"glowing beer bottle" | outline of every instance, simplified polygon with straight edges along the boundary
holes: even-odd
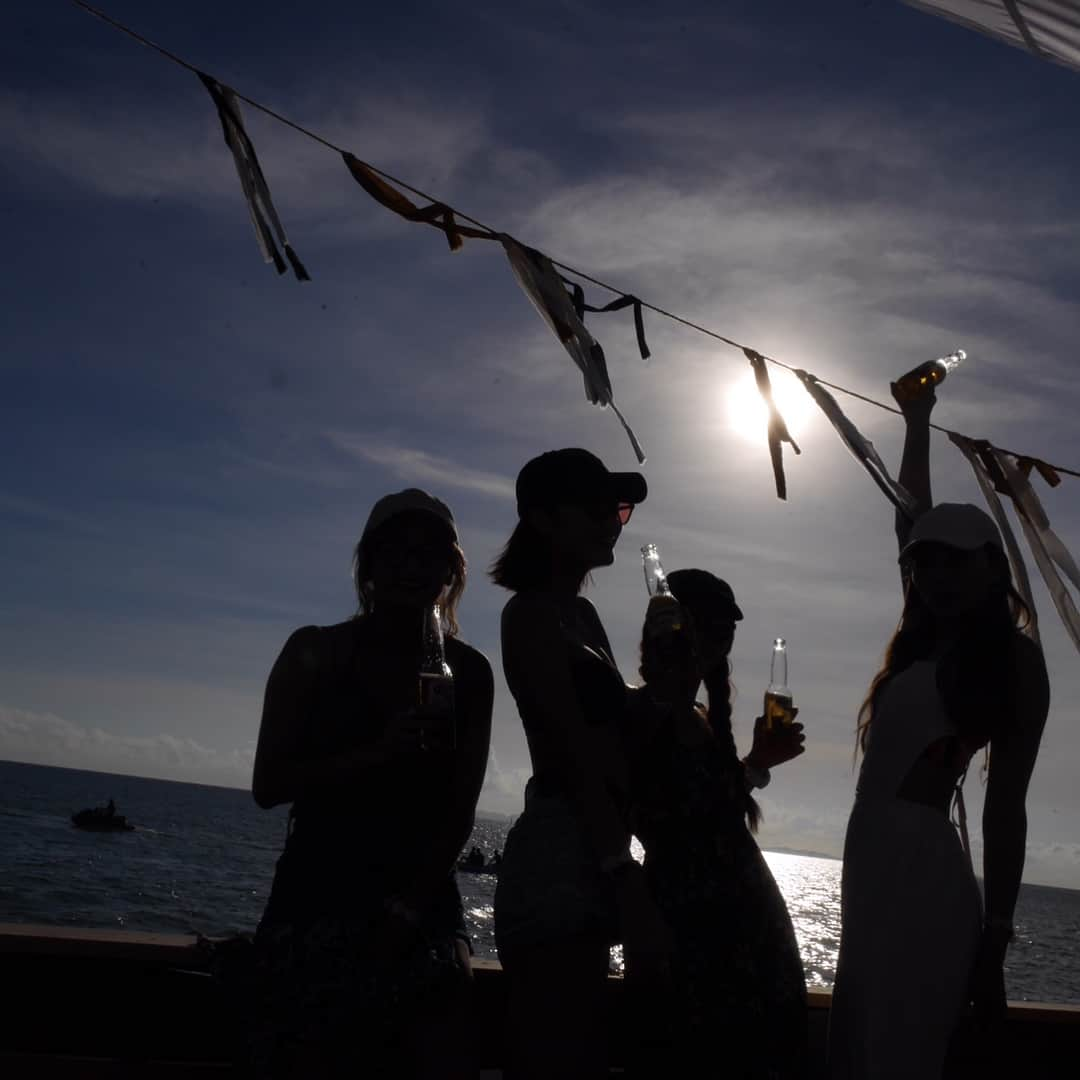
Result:
[[[900,396],[905,400],[915,400],[940,383],[968,357],[964,349],[959,348],[946,356],[929,361],[902,375],[896,382]]]
[[[419,704],[429,711],[430,731],[425,731],[421,749],[438,748],[453,749],[456,742],[456,733],[453,671],[446,659],[440,604],[435,603],[426,610],[423,623],[421,660],[419,674]],[[426,740],[432,736],[432,746]]]
[[[641,548],[644,575],[650,599],[646,619],[651,633],[657,634],[678,632],[682,627],[682,608],[672,594],[655,544],[651,543]]]
[[[792,694],[787,684],[788,676],[787,653],[785,638],[775,638],[773,645],[770,673],[770,681],[765,695],[764,712],[767,730],[771,730],[780,725],[791,724]]]

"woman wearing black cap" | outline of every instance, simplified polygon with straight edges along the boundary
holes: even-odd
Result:
[[[668,940],[639,868],[629,853],[628,804],[629,778],[622,731],[627,691],[596,610],[578,593],[590,571],[614,562],[614,546],[635,505],[646,497],[646,483],[639,473],[610,473],[599,459],[581,448],[546,452],[525,465],[517,478],[518,524],[492,571],[493,580],[514,593],[502,615],[502,653],[505,674],[522,718],[533,767],[523,811],[508,836],[495,899],[495,937],[508,982],[508,1041],[512,1078],[606,1078],[605,989],[611,943],[624,941],[628,972],[642,978],[665,978]]]
[[[253,794],[262,808],[291,803],[289,834],[256,939],[259,996],[254,1044],[257,1073],[272,1077],[406,1074],[427,1077],[476,1077],[468,1009],[470,975],[468,942],[453,868],[470,832],[487,759],[493,696],[492,672],[486,658],[457,638],[456,606],[465,585],[466,567],[452,515],[444,502],[410,488],[377,501],[356,547],[353,567],[361,614],[335,626],[301,628],[288,639],[269,676],[254,768]],[[445,656],[453,676],[453,710],[422,706],[419,692],[422,643],[438,642],[437,613],[446,629]]]
[[[914,523],[897,516],[905,590],[902,617],[860,713],[858,747],[864,754],[846,837],[842,893],[842,931],[830,1023],[830,1075],[837,1080],[936,1080],[941,1076],[950,1036],[969,1000],[982,1021],[1003,1017],[1005,1005],[1003,966],[1024,859],[1026,829],[1025,798],[1048,709],[1049,689],[1041,649],[1022,630],[1032,616],[1013,587],[997,527],[985,512],[969,504],[932,504],[929,465],[929,420],[935,394],[908,401],[893,387],[907,424],[900,482],[916,499],[920,512]],[[979,894],[964,825],[962,786],[971,756],[986,746],[989,758],[983,817],[983,901]],[[950,822],[950,804],[957,802],[961,836]]]
[[[677,634],[664,634],[651,614],[643,629],[640,672],[645,684],[633,693],[631,711],[634,740],[633,825],[644,847],[646,879],[674,936],[673,982],[668,1021],[657,1034],[643,1024],[643,1053],[658,1043],[666,1075],[698,1073],[704,1060],[712,1063],[716,1075],[767,1080],[804,1075],[806,1033],[806,987],[797,941],[785,903],[752,834],[761,815],[750,789],[769,783],[769,769],[804,752],[801,723],[769,731],[758,717],[752,751],[740,761],[733,736],[729,656],[740,611],[728,583],[701,569],[669,572],[666,582],[688,618]],[[703,680],[708,696],[708,709],[694,700]]]

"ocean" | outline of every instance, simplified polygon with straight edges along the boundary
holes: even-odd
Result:
[[[253,931],[260,917],[285,836],[286,810],[260,811],[246,791],[0,761],[0,922],[24,922],[224,936]],[[1080,892],[1025,884],[1017,906],[1017,939],[1009,951],[1006,971],[1009,997],[1014,999],[1080,1004]],[[769,852],[765,853],[796,927],[809,985],[831,986],[839,940],[840,862],[814,856]],[[493,921],[494,877],[460,873],[459,880],[477,956],[494,958]],[[69,815],[85,807],[102,804],[111,798],[137,830],[124,833],[94,833],[73,828]],[[503,846],[509,821],[480,817],[470,842],[489,854]]]

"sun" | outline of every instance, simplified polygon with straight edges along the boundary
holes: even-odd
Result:
[[[729,428],[749,442],[764,446],[767,434],[768,411],[756,385],[752,372],[748,371],[725,386],[726,411]],[[774,368],[770,372],[774,400],[793,437],[798,442],[806,428],[814,406],[813,401],[794,375]]]

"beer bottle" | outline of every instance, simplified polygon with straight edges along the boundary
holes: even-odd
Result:
[[[967,358],[966,352],[959,348],[946,356],[929,361],[902,375],[896,382],[900,398],[909,401],[916,399],[941,382]]]
[[[442,748],[453,748],[455,744],[454,678],[452,670],[446,660],[440,605],[435,603],[424,612],[421,659],[419,675],[419,703],[428,713],[422,746],[425,750],[436,745]]]
[[[678,602],[672,594],[655,544],[651,543],[641,548],[643,568],[647,589],[650,597],[647,614],[647,625],[651,634],[657,636],[661,634],[677,632],[682,629],[682,610]]]
[[[791,692],[787,684],[788,675],[787,668],[787,650],[785,638],[775,638],[773,645],[770,672],[770,681],[764,698],[764,712],[766,730],[772,730],[777,726],[790,724],[792,720],[791,712],[793,701]]]

